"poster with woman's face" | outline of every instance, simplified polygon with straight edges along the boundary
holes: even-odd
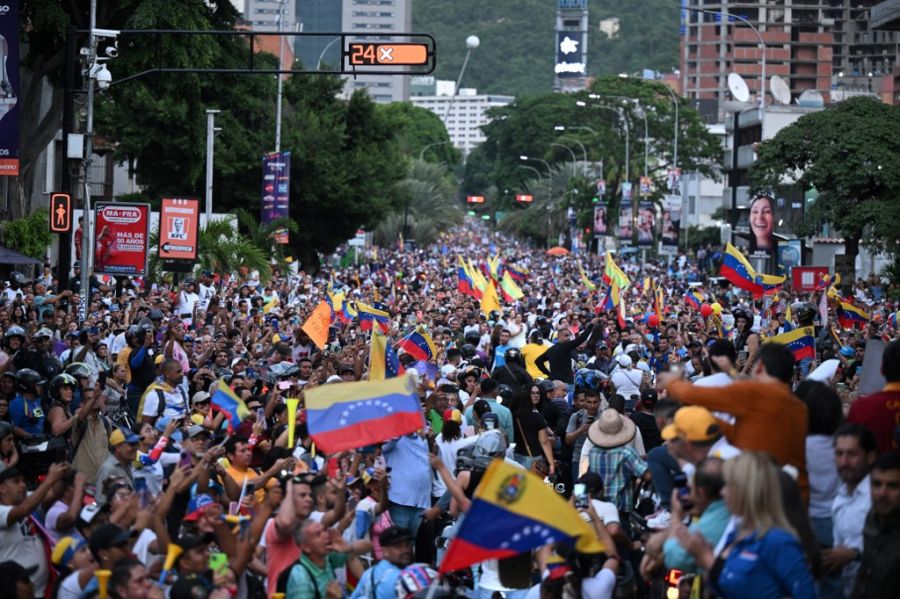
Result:
[[[621,206],[619,216],[619,223],[617,236],[621,244],[626,245],[630,244],[632,240],[633,212],[630,204]]]
[[[638,235],[638,244],[642,246],[649,246],[653,244],[655,238],[656,220],[654,205],[650,202],[641,202],[639,208]]]
[[[594,220],[593,231],[595,235],[606,235],[608,231],[606,219],[606,206],[595,206],[594,211]]]
[[[758,196],[751,202],[749,214],[750,242],[749,250],[751,254],[769,255],[775,246],[774,239],[774,230],[775,218],[774,213],[775,203],[773,198],[766,196]]]

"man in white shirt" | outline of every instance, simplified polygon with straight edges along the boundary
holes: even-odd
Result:
[[[191,322],[195,305],[199,302],[200,298],[195,289],[195,282],[191,279],[187,279],[181,283],[181,288],[177,296],[178,303],[176,309],[176,315],[189,324]]]
[[[845,596],[850,596],[859,569],[863,542],[863,532],[866,516],[871,507],[869,471],[877,456],[877,444],[871,431],[859,424],[845,424],[834,434],[834,447],[835,463],[842,483],[832,504],[833,548],[823,550],[823,565],[828,573],[841,573]]]
[[[216,294],[216,289],[213,280],[213,272],[204,270],[201,274],[201,279],[198,287],[199,309],[208,310],[209,302],[212,297]]]

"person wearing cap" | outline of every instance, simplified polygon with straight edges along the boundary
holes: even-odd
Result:
[[[105,524],[96,528],[92,533],[88,541],[88,545],[95,562],[99,568],[111,570],[118,561],[132,556],[131,549],[131,536],[129,531],[114,524]]]
[[[640,396],[640,390],[643,379],[643,372],[634,367],[633,358],[627,353],[622,353],[615,357],[616,365],[610,377],[610,382],[615,389],[615,393],[621,395],[628,400],[633,396]]]
[[[68,464],[55,463],[50,466],[45,479],[34,492],[28,494],[23,474],[15,468],[6,468],[0,471],[0,562],[12,560],[26,568],[34,585],[35,597],[43,597],[49,578],[49,567],[43,539],[31,514],[40,506],[50,491],[69,468]]]
[[[71,599],[80,598],[91,580],[97,567],[91,556],[87,542],[83,538],[72,536],[66,536],[58,540],[51,554],[51,561],[58,572],[61,579],[56,596],[59,599]]]
[[[613,360],[611,359],[609,347],[605,341],[600,341],[595,345],[594,350],[595,354],[587,362],[585,367],[601,372],[605,374],[609,374],[614,364]]]
[[[57,303],[73,295],[72,291],[67,289],[56,295],[49,294],[45,284],[39,283],[35,283],[34,288],[34,304],[38,312],[39,319],[43,319],[45,313],[54,311]]]
[[[132,488],[134,484],[132,464],[137,454],[137,447],[141,439],[138,435],[127,429],[116,428],[109,434],[109,449],[110,453],[99,469],[95,485],[98,493],[97,499],[99,504],[105,502],[104,491],[104,483],[109,479],[114,477],[120,480],[127,481]]]
[[[788,348],[778,343],[764,343],[758,350],[752,379],[738,381],[722,388],[702,388],[680,380],[676,373],[661,373],[658,386],[667,390],[670,397],[685,404],[703,406],[711,410],[727,412],[735,418],[734,426],[723,428],[730,443],[742,450],[767,451],[782,465],[793,465],[799,473],[797,481],[806,502],[809,489],[806,469],[805,442],[808,425],[808,410],[806,405],[794,396],[790,386],[794,376],[794,356]]]
[[[99,374],[102,370],[102,364],[97,354],[100,332],[98,326],[86,326],[81,331],[79,337],[81,347],[73,351],[73,362],[82,362],[90,369],[92,378],[96,379]]]
[[[395,584],[402,570],[413,562],[413,546],[414,538],[407,529],[394,526],[382,532],[380,536],[380,542],[383,552],[384,558],[375,565],[367,569],[360,577],[357,586],[349,599],[396,599]]]
[[[638,479],[650,480],[650,473],[646,463],[631,444],[636,435],[637,426],[629,419],[624,417],[614,409],[608,408],[602,412],[598,418],[588,429],[588,440],[583,447],[580,459],[579,476],[589,471],[597,473],[603,480],[604,500],[615,503],[621,514],[627,515],[634,507],[633,495],[634,481]]]
[[[52,330],[42,327],[35,332],[32,337],[32,342],[28,349],[17,352],[13,359],[13,365],[17,370],[30,369],[40,373],[45,380],[49,380],[63,370],[62,363],[53,351],[53,342],[54,334]]]

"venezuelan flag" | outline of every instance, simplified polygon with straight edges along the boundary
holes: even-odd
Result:
[[[834,275],[827,274],[822,276],[815,286],[814,291],[819,291],[828,288],[832,286],[839,286],[841,282],[841,277],[839,273],[835,273]]]
[[[815,347],[815,331],[813,327],[800,327],[793,330],[766,339],[765,343],[779,343],[786,346],[793,354],[796,361],[807,359],[815,359],[816,354]]]
[[[374,329],[371,341],[371,345],[369,359],[369,380],[382,380],[396,377],[406,372],[400,363],[396,352],[390,342],[389,338],[382,333],[378,329]]]
[[[223,378],[218,381],[216,393],[211,397],[211,404],[214,410],[224,413],[229,423],[229,430],[235,430],[243,420],[251,414],[245,403],[228,387]]]
[[[488,284],[487,280],[481,271],[474,266],[469,259],[468,264],[469,274],[473,282],[472,289],[473,287],[473,297],[476,299],[481,299],[483,294],[487,289]]]
[[[319,386],[305,393],[308,429],[312,438],[319,450],[329,453],[362,447],[394,438],[419,430],[425,426],[421,406],[412,374],[381,381],[367,381]]]
[[[695,309],[695,310],[699,310],[702,304],[705,300],[700,292],[695,290],[688,293],[684,295],[684,299],[685,303]]]
[[[344,298],[341,311],[339,315],[341,320],[346,323],[348,323],[358,316],[358,313],[353,304],[350,300]]]
[[[607,252],[605,268],[603,276],[603,282],[609,284],[613,281],[615,281],[620,289],[625,289],[632,283],[628,277],[615,262],[610,252]]]
[[[732,244],[728,243],[726,247],[726,251],[719,274],[739,288],[749,291],[756,298],[775,292],[784,284],[785,276],[758,275],[746,259]]]
[[[665,307],[665,296],[664,291],[661,287],[656,287],[654,295],[655,295],[655,304],[654,306],[655,312],[660,320],[662,320]]]
[[[334,292],[329,290],[326,295],[325,301],[331,310],[330,322],[333,323],[341,313],[343,309],[344,296],[344,292]]]
[[[417,360],[429,361],[435,358],[437,351],[433,341],[428,333],[423,330],[415,330],[404,337],[398,342],[397,347],[413,356]]]
[[[275,297],[274,297],[263,306],[263,314],[267,314],[273,309],[278,306],[279,300]]]
[[[508,272],[513,279],[517,281],[524,281],[528,274],[527,269],[518,267],[518,266],[507,264],[505,267],[506,272]]]
[[[379,309],[361,302],[356,303],[361,330],[371,330],[376,321],[385,334],[390,328],[390,316],[388,312]]]
[[[894,312],[889,314],[887,318],[887,323],[893,328],[898,328],[898,315],[900,312]]]
[[[523,298],[524,294],[516,283],[509,274],[508,272],[504,272],[503,276],[500,282],[500,289],[505,301],[511,303]]]
[[[871,320],[870,316],[865,312],[851,303],[846,301],[840,301],[837,311],[837,318],[839,323],[842,328],[852,328],[856,326],[861,327]]]
[[[536,475],[497,459],[490,464],[474,494],[472,503],[440,566],[440,573],[455,571],[488,560],[508,557],[557,542],[573,544],[580,553],[597,553],[605,550],[590,525],[582,519],[577,511]]]
[[[458,256],[459,264],[457,268],[458,282],[457,288],[460,293],[471,296],[473,295],[473,281],[468,271],[468,268],[461,256]]]

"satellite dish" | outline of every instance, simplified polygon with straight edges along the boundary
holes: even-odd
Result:
[[[770,83],[769,85],[772,95],[779,104],[786,105],[790,104],[791,100],[791,95],[789,86],[783,78],[777,75],[773,75],[770,79]]]
[[[733,97],[740,102],[747,102],[750,97],[749,89],[744,79],[738,73],[729,73],[727,80],[728,87]]]
[[[809,107],[819,108],[824,107],[824,100],[822,94],[815,90],[808,89],[801,94],[797,101],[798,106]]]

